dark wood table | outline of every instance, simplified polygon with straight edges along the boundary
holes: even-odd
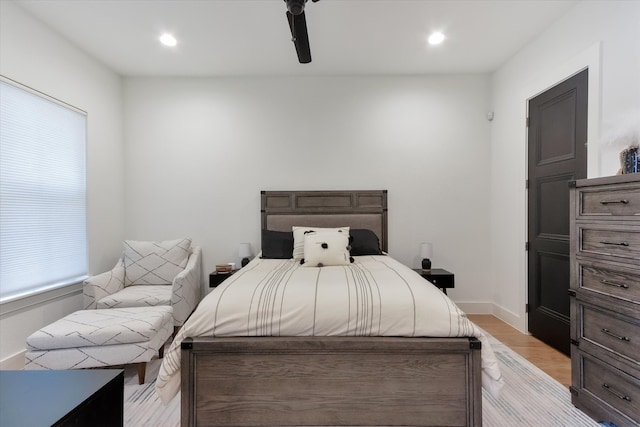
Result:
[[[215,272],[215,271],[209,274],[209,287],[211,288],[215,288],[225,280],[238,271],[240,270],[236,269],[226,273],[219,273]]]
[[[41,426],[123,426],[124,371],[120,369],[95,369],[93,370],[40,370],[0,371],[0,427],[24,426],[36,427]]]
[[[438,268],[434,268],[429,270],[413,269],[420,274],[424,278],[442,290],[447,295],[447,288],[454,288],[455,284],[454,278],[454,274],[444,269]]]

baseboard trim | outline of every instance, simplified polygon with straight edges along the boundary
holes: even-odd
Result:
[[[526,324],[526,320],[522,318],[517,314],[498,305],[493,304],[494,308],[493,314],[497,317],[516,329],[525,334],[529,334],[527,330]]]
[[[456,302],[456,305],[466,313],[469,314],[491,314],[523,333],[528,334],[524,321],[516,314],[500,306],[490,302],[478,302],[468,301],[466,302]]]
[[[23,370],[24,368],[26,349],[19,352],[0,361],[0,370]]]
[[[456,302],[456,305],[467,314],[493,314],[493,304],[489,302]]]

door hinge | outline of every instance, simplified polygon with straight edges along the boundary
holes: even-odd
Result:
[[[572,339],[570,341],[571,344],[576,346],[579,347],[579,341]]]
[[[525,242],[525,251],[529,251],[529,242]]]
[[[526,117],[526,127],[529,127],[529,122],[530,124],[529,118],[530,117]]]
[[[572,289],[569,289],[568,291],[568,295],[571,297],[576,297],[576,291]]]
[[[525,189],[529,189],[529,179],[526,179],[525,182]]]
[[[529,313],[529,304],[527,304],[529,303],[525,304],[525,313]]]

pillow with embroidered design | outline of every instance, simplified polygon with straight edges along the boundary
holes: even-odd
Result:
[[[301,262],[303,267],[315,267],[336,266],[349,265],[352,261],[349,250],[349,237],[347,233],[339,231],[312,231],[305,234],[304,243],[304,258]]]
[[[294,241],[293,246],[293,259],[298,262],[304,258],[304,254],[305,234],[314,231],[318,232],[323,231],[339,231],[346,234],[347,238],[349,237],[349,227],[329,228],[315,227],[311,227],[293,226],[292,228]]]

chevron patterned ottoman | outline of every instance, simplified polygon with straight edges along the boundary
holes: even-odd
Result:
[[[100,367],[138,363],[139,384],[143,384],[146,370],[146,362],[150,361],[156,354],[162,358],[164,345],[173,332],[173,319],[171,306],[157,306],[155,307],[143,307],[112,309],[83,310],[72,313],[57,321],[37,331],[27,338],[26,343],[27,348],[25,369],[41,369],[58,370]]]

